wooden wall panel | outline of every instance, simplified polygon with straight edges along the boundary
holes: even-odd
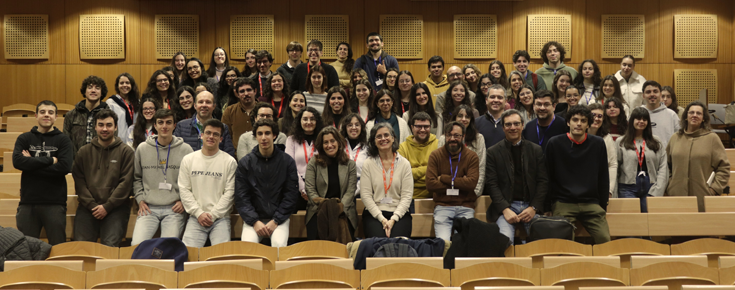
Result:
[[[287,58],[285,51],[285,46],[292,40],[296,40],[300,42],[304,45],[304,51],[302,60],[306,60],[306,51],[305,26],[304,24],[306,15],[349,15],[349,41],[353,50],[353,59],[359,58],[366,50],[366,35],[371,31],[378,31],[377,25],[374,29],[365,29],[365,14],[376,18],[377,23],[378,14],[362,13],[362,9],[344,9],[344,3],[337,5],[333,0],[314,0],[312,1],[290,1],[290,26],[287,30],[290,32],[288,40],[283,44],[278,46],[284,56],[279,63],[283,63]],[[349,2],[349,6],[355,8],[365,6],[364,0],[354,0]],[[374,2],[369,4],[373,6],[384,7],[397,4],[394,2],[384,6]],[[323,47],[323,51],[335,51],[337,47]],[[263,6],[266,11],[270,11],[271,3],[267,3]],[[335,59],[323,59],[328,63],[333,62]],[[280,20],[276,19],[277,24]]]
[[[140,63],[141,52],[140,21],[140,0],[132,0],[104,1],[101,4],[99,0],[78,0],[74,1],[66,1],[65,9],[66,13],[64,29],[66,37],[66,64],[82,64],[86,63],[99,64],[136,64]],[[126,58],[123,60],[93,60],[89,59],[85,60],[80,60],[79,23],[81,14],[120,14],[124,15],[125,27],[125,42]]]
[[[66,39],[63,28],[65,24],[64,1],[52,1],[44,0],[43,5],[37,1],[23,1],[1,0],[0,5],[2,8],[0,15],[11,14],[47,14],[49,21],[49,60],[6,60],[3,55],[0,59],[0,64],[8,64],[12,63],[21,64],[65,64],[65,45]],[[4,51],[4,29],[0,29],[0,51]],[[0,23],[1,28],[4,23]]]
[[[93,64],[76,64],[65,66],[65,73],[66,77],[65,88],[65,103],[75,104],[83,98],[80,91],[81,85],[84,79],[90,75],[95,75],[103,79],[108,89],[108,93],[105,99],[115,94],[114,86],[114,82],[117,76],[123,72],[128,72],[135,77],[140,75],[140,65],[112,64],[103,65]],[[145,82],[146,84],[149,77],[143,77],[140,81],[136,80],[139,84],[144,86],[141,90],[145,89]]]
[[[513,2],[513,34],[512,39],[513,47],[513,51],[520,49],[527,49],[527,15],[534,14],[566,14],[572,16],[572,41],[573,51],[571,60],[568,55],[564,63],[578,63],[586,58],[586,50],[588,40],[585,39],[586,23],[585,13],[586,2],[583,0],[528,0],[520,2]],[[541,59],[531,61],[534,63],[542,63]],[[508,69],[506,64],[506,71]]]
[[[11,96],[15,103],[23,102],[24,103],[36,104],[43,100],[50,100],[60,103],[65,103],[64,91],[65,85],[65,66],[57,65],[14,65],[15,69],[14,75],[15,75],[12,88],[17,88]],[[29,80],[37,80],[40,85],[28,85]]]
[[[661,24],[659,21],[659,0],[648,0],[644,1],[634,0],[604,1],[589,0],[586,3],[587,7],[586,18],[587,27],[584,40],[589,44],[586,47],[585,58],[595,59],[599,63],[620,63],[620,59],[601,59],[601,36],[602,32],[601,21],[602,14],[641,14],[645,16],[645,58],[636,61],[642,63],[657,63],[661,60],[658,51],[660,49],[659,38]],[[673,18],[671,24],[673,28]]]
[[[435,55],[441,55],[445,60],[454,54],[450,52],[441,54],[440,49],[442,41],[451,44],[451,37],[447,38],[441,38],[439,30],[439,2],[418,2],[399,0],[377,0],[364,3],[364,30],[358,42],[354,42],[353,49],[361,42],[362,50],[354,55],[358,56],[364,54],[366,50],[365,41],[365,36],[370,32],[374,31],[379,32],[379,23],[381,14],[419,14],[423,15],[424,27],[424,59],[418,60],[401,61],[399,65],[403,70],[403,64],[422,64],[424,70],[417,75],[423,75],[422,80],[428,75],[427,63],[428,59]],[[384,43],[385,47],[390,46],[390,43]],[[415,78],[418,76],[414,73]],[[457,2],[454,4],[461,4]]]
[[[673,87],[674,81],[674,69],[717,69],[718,83],[718,103],[730,103],[733,99],[733,88],[732,84],[733,76],[733,69],[731,64],[661,64],[660,67],[661,75],[658,81],[663,85],[669,85]],[[683,108],[686,106],[681,104]]]
[[[141,44],[140,48],[141,56],[141,64],[157,64],[166,65],[171,63],[170,59],[158,61],[155,57],[155,40],[154,23],[156,14],[194,14],[199,15],[200,31],[200,46],[199,55],[186,57],[198,57],[205,65],[204,71],[209,65],[213,50],[216,46],[215,35],[215,2],[186,0],[163,0],[159,1],[140,1]],[[223,15],[222,17],[229,19],[229,16]],[[238,2],[244,6],[243,2]]]
[[[663,2],[660,6],[660,12],[659,21],[661,25],[658,42],[660,46],[660,63],[712,63],[721,64],[733,62],[732,51],[733,43],[733,1],[705,0],[698,0],[694,6],[691,0],[671,0]],[[718,57],[715,59],[673,59],[674,31],[673,19],[675,14],[716,14],[718,18]]]

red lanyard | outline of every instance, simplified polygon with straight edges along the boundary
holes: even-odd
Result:
[[[642,168],[642,166],[645,156],[645,139],[642,143],[641,149],[639,152],[639,149],[637,145],[637,143],[634,139],[634,146],[636,150],[636,155],[638,160],[639,168]]]
[[[578,142],[574,139],[572,137],[570,133],[567,133],[568,138],[574,143],[578,145],[580,145],[585,142],[587,138],[587,134],[585,132],[584,139],[582,141]]]
[[[278,113],[278,116],[277,114],[276,118],[280,118],[281,116],[281,114],[284,104],[285,103],[283,97],[280,102]],[[271,98],[271,102],[273,106],[274,108],[275,106],[275,104],[273,98]]]
[[[311,155],[307,154],[306,143],[306,141],[303,141],[302,146],[303,144],[304,153],[306,162],[308,165],[309,160],[313,157],[314,150],[313,145],[311,149]]]
[[[362,147],[358,147],[358,148],[355,154],[354,161],[356,162],[358,158],[361,148]],[[350,152],[349,149],[349,145],[346,145],[346,152],[349,156]]]
[[[261,96],[264,96],[263,88],[262,83],[262,79],[258,73],[257,77],[259,81],[259,85],[260,91]]]
[[[388,193],[388,191],[392,185],[393,178],[394,172],[394,167],[396,156],[394,152],[392,162],[390,170],[390,183],[386,183],[386,173],[382,162],[382,158],[380,158],[381,162],[381,167],[383,174],[383,179],[385,194],[386,196]]]
[[[128,102],[121,98],[123,101],[123,102],[126,106],[129,114],[130,114],[132,120],[134,116],[134,111],[132,107]]]
[[[402,113],[405,113],[406,111],[405,106],[404,108],[404,103],[401,101],[400,101],[402,109]]]
[[[307,63],[307,76],[310,72],[310,67],[311,67],[310,63]],[[322,66],[321,65],[321,61],[319,61],[318,65]]]

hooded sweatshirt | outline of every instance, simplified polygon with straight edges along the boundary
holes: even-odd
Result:
[[[17,169],[22,171],[21,177],[20,204],[56,204],[66,206],[67,196],[67,184],[65,176],[70,172],[73,160],[73,147],[69,138],[55,127],[47,133],[40,133],[35,125],[30,131],[22,134],[16,140],[13,155],[13,166]],[[22,156],[22,150],[27,150],[32,157]],[[53,157],[57,158],[58,162],[54,165]]]
[[[428,87],[430,91],[432,98],[434,101],[434,105],[436,105],[437,98],[441,93],[446,91],[449,85],[448,79],[445,74],[441,77],[443,77],[442,82],[436,83],[432,80],[431,75],[428,75],[425,81],[424,82]]]
[[[134,152],[132,148],[124,144],[119,137],[115,136],[111,144],[105,147],[100,144],[98,137],[94,138],[91,143],[83,146],[77,153],[72,170],[72,174],[75,182],[75,189],[81,206],[91,210],[98,205],[103,205],[106,211],[110,212],[115,208],[128,202],[133,186],[134,162]]]
[[[182,138],[174,136],[169,146],[157,145],[158,135],[147,137],[147,141],[139,145],[135,152],[134,192],[137,204],[143,201],[150,205],[170,205],[180,200],[178,182],[179,171],[183,157],[192,152],[192,148],[184,142]],[[171,190],[161,189],[158,187],[162,181],[172,185]],[[163,169],[167,164],[165,179]]]
[[[664,149],[671,138],[680,128],[680,120],[676,112],[668,108],[664,105],[660,103],[659,107],[653,110],[649,110],[645,105],[643,107],[649,111],[653,135],[658,136],[662,143]]]
[[[100,101],[99,105],[91,110],[91,111],[86,108],[86,99],[76,104],[75,108],[70,111],[65,115],[63,131],[71,140],[74,147],[74,151],[75,155],[79,151],[81,147],[87,144],[86,139],[87,129],[89,118],[98,112],[103,109],[109,109],[107,103]],[[90,131],[92,138],[96,137],[96,132],[93,126]]]
[[[429,134],[428,140],[421,144],[415,141],[413,135],[408,137],[405,142],[401,143],[398,152],[401,156],[403,156],[410,162],[412,174],[414,181],[413,199],[424,198],[431,198],[432,194],[426,188],[426,175],[427,167],[431,153],[438,148],[438,140],[434,134]]]
[[[571,75],[571,79],[574,80],[578,73],[574,68],[567,66],[562,62],[555,69],[551,68],[548,63],[544,63],[542,68],[537,69],[535,72],[539,77],[543,79],[547,87],[553,84],[554,77],[558,71],[563,70],[568,71]]]

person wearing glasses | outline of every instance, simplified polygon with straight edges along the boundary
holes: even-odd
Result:
[[[212,114],[214,108],[214,97],[209,91],[202,91],[195,96],[195,109],[197,113],[190,119],[183,120],[177,123],[174,133],[175,136],[183,138],[186,143],[195,151],[202,149],[203,144],[205,140],[201,137],[204,129],[204,124],[211,119],[213,119]],[[225,129],[220,133],[222,141],[217,142],[220,149],[234,157],[235,153],[228,127],[227,125],[223,125]]]
[[[228,128],[230,136],[232,136],[233,146],[237,148],[240,136],[244,133],[252,130],[252,112],[258,112],[254,110],[255,102],[255,97],[258,91],[257,85],[253,79],[249,78],[240,78],[233,84],[233,92],[236,94],[237,102],[231,105],[229,105],[223,114],[222,121]]]
[[[195,88],[201,83],[209,84],[208,78],[206,74],[207,73],[203,73],[203,69],[204,65],[198,58],[190,58],[188,61],[186,66],[187,72],[179,85],[179,86],[186,85]]]
[[[265,89],[268,85],[267,83],[272,73],[270,69],[272,65],[274,59],[272,55],[268,51],[264,50],[260,50],[256,55],[256,65],[258,69],[258,74],[252,77],[256,82],[259,88],[261,88],[257,97],[261,98],[265,96]]]
[[[188,154],[182,159],[178,180],[181,201],[186,211],[190,215],[182,239],[186,247],[203,247],[208,239],[214,245],[230,241],[231,225],[230,215],[234,201],[236,162],[233,157],[220,150],[220,145],[227,130],[221,121],[214,119],[208,119],[202,126],[202,132],[200,136],[203,144],[201,149]],[[198,97],[198,101],[207,98],[202,93]]]
[[[258,145],[258,141],[256,137],[255,132],[251,130],[244,133],[239,136],[237,144],[237,160],[241,159],[248,154],[252,152],[254,148]],[[256,113],[249,115],[253,124],[260,120],[268,119],[270,120],[274,120],[275,112],[275,108],[270,104],[262,102],[258,102],[251,111]],[[281,149],[285,148],[287,137],[283,132],[279,132],[274,141],[275,146],[279,144],[283,147],[279,148]]]
[[[483,194],[485,175],[486,151],[484,136],[478,132],[475,123],[475,119],[473,115],[473,110],[469,105],[463,104],[454,109],[451,118],[447,121],[457,121],[465,127],[465,134],[464,143],[467,148],[476,153],[479,159],[479,170],[480,176],[474,192],[479,196]],[[444,146],[446,142],[446,135],[442,134],[438,139],[439,147]]]
[[[292,41],[286,46],[287,53],[289,57],[288,61],[277,68],[276,72],[280,73],[285,76],[287,83],[291,84],[292,80],[292,76],[296,66],[302,63],[301,58],[303,51],[303,46],[297,41]]]
[[[465,80],[465,75],[462,71],[458,66],[451,66],[447,71],[447,80],[449,84],[446,90],[438,95],[436,99],[436,104],[435,106],[437,114],[442,114],[446,105],[444,100],[447,99],[447,94],[451,100],[452,96],[452,91],[451,91],[453,87],[452,83],[456,81],[460,81],[465,84],[464,86],[466,95],[469,96],[469,104],[474,103],[476,95],[473,91],[469,90]],[[446,109],[451,112],[453,108]]]
[[[399,154],[404,157],[410,162],[414,180],[413,199],[428,198],[432,196],[426,187],[426,177],[427,167],[429,159],[429,155],[438,148],[438,141],[435,135],[429,132],[432,125],[431,117],[426,112],[418,112],[410,119],[409,124],[412,130],[412,135],[407,137],[406,141],[400,144],[398,151]]]
[[[512,109],[501,114],[501,121],[505,136],[504,140],[489,148],[487,152],[485,193],[491,197],[492,202],[487,211],[487,221],[496,221],[501,234],[507,236],[514,244],[515,225],[520,223],[529,235],[530,221],[535,217],[544,212],[544,204],[549,185],[546,166],[542,148],[536,143],[522,138],[522,132],[524,121],[521,114],[518,110]],[[553,116],[553,108],[546,113]]]
[[[464,125],[453,120],[446,127],[445,135],[447,143],[430,154],[426,173],[426,189],[432,193],[435,205],[434,214],[434,226],[436,237],[449,241],[451,240],[453,220],[457,218],[474,218],[477,196],[475,192],[479,177],[479,159],[476,153],[465,146],[464,138],[467,130]]]
[[[160,109],[162,109],[161,104],[156,100],[152,98],[143,98],[141,101],[140,109],[136,114],[136,120],[133,126],[129,127],[127,133],[129,137],[125,139],[128,141],[127,145],[131,146],[134,150],[137,149],[138,145],[144,143],[148,137],[158,134],[157,133],[153,120],[154,114]]]
[[[394,90],[394,94],[398,103],[400,107],[400,114],[404,115],[410,110],[411,100],[411,90],[414,84],[414,80],[412,75],[410,71],[404,70],[398,73],[396,84],[396,90]]]
[[[321,58],[323,49],[323,45],[321,41],[314,39],[307,44],[307,52],[308,62],[300,64],[294,69],[290,87],[292,91],[298,90],[299,91],[307,91],[307,83],[310,81],[308,77],[313,67],[319,65],[324,71],[323,77],[326,78],[327,84],[327,89],[339,85],[339,77],[334,67],[325,62],[321,62]]]
[[[224,69],[223,76],[218,83],[216,92],[215,96],[216,104],[216,108],[222,112],[227,108],[230,96],[233,92],[233,84],[237,79],[242,77],[240,72],[235,66],[231,66]]]
[[[554,114],[555,108],[557,104],[557,99],[552,91],[546,90],[541,90],[534,93],[534,104],[533,106],[536,119],[528,122],[522,132],[523,138],[542,147],[545,154],[546,146],[551,138],[557,135],[565,134],[569,131],[564,118]]]

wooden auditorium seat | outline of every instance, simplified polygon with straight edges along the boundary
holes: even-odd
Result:
[[[263,270],[258,270],[248,267],[236,265],[212,265],[208,266],[179,272],[178,283],[178,288],[250,288],[253,290],[264,290],[269,287],[269,271]]]
[[[23,267],[30,266],[37,266],[41,265],[46,266],[54,266],[64,268],[75,271],[83,271],[83,261],[64,261],[60,260],[56,261],[52,260],[53,261],[23,260],[21,261],[4,261],[4,271],[9,271]]]
[[[572,241],[560,239],[544,239],[524,244],[515,246],[515,257],[533,257],[533,268],[543,268],[543,256],[592,256],[592,246],[579,243]]]
[[[85,272],[71,270],[63,267],[44,265],[36,265],[17,268],[17,269],[0,272],[0,289],[34,289],[43,290],[66,289],[81,289],[85,288]]]
[[[352,270],[332,265],[324,264],[304,264],[277,270],[270,271],[270,279],[271,289],[275,289],[324,288],[360,288],[360,271],[352,269]]]
[[[705,267],[709,266],[708,265],[707,257],[703,255],[671,255],[667,256],[635,256],[631,257],[631,268],[640,268],[660,263],[677,262],[685,262]]]
[[[57,121],[58,119],[58,118],[62,118],[70,111],[75,108],[75,105],[63,103],[58,103],[60,104],[56,104],[57,106]]]
[[[590,263],[598,263],[614,267],[621,267],[620,257],[614,256],[543,256],[543,268],[551,268],[566,264],[583,262]]]
[[[735,266],[731,266],[733,267],[725,267],[718,269],[719,273],[719,283],[717,284],[723,285],[727,285],[734,286],[735,284]]]
[[[263,270],[263,259],[250,259],[228,260],[220,260],[204,261],[200,261],[184,262],[184,271],[215,265],[232,265],[243,266],[251,268],[257,270]]]
[[[551,268],[546,268],[540,269],[541,277],[541,285],[548,286],[564,286],[566,290],[576,290],[580,287],[585,286],[625,286],[629,285],[629,269],[611,266],[599,263],[589,262],[580,262],[565,264]]]
[[[443,262],[443,257],[367,257],[366,260],[366,269],[375,269],[386,265],[395,264],[407,263],[408,264],[420,264],[440,269],[444,269]]]
[[[439,269],[434,267],[418,264],[408,263],[406,264],[390,264],[374,269],[361,271],[361,284],[363,290],[369,290],[373,287],[444,287],[450,286],[450,271],[446,269]]]
[[[275,270],[280,270],[300,265],[321,264],[326,264],[335,266],[350,270],[354,270],[354,260],[349,258],[343,259],[304,259],[300,260],[280,261],[276,261],[275,266]]]
[[[479,286],[474,288],[474,290],[564,290],[564,286],[486,286]],[[614,290],[612,289],[606,289],[609,290]]]
[[[121,265],[101,270],[87,272],[86,282],[87,288],[94,289],[136,289],[157,290],[167,288],[177,288],[177,272],[164,270],[154,267],[142,265]]]
[[[682,290],[735,290],[735,285],[682,285]]]
[[[670,290],[680,290],[683,285],[715,285],[720,281],[718,269],[693,264],[685,262],[665,262],[638,268],[634,268],[630,269],[630,284],[634,286],[661,285],[668,286]]]
[[[664,196],[662,197],[647,197],[648,213],[697,213],[698,211],[697,196]]]
[[[604,286],[601,287],[597,286],[592,286],[588,287],[579,287],[579,290],[668,290],[668,286],[621,286],[617,287],[613,286],[614,287]]]
[[[718,268],[724,268],[735,267],[735,256],[721,256],[720,258],[719,256],[719,261]]]
[[[735,212],[735,196],[705,196],[704,199],[705,208],[705,212],[722,212],[720,213],[729,212]],[[730,187],[735,189],[733,186]]]
[[[167,271],[175,271],[175,261],[172,259],[100,259],[96,261],[96,271],[104,270],[110,268],[120,266],[135,265],[139,265],[151,267],[156,268]]]
[[[594,256],[620,256],[621,267],[626,268],[630,268],[630,262],[631,256],[650,255],[656,256],[663,255],[671,255],[670,245],[662,244],[645,239],[626,238],[614,240],[601,244],[597,244],[592,247]]]
[[[258,258],[263,260],[263,270],[274,270],[274,262],[278,260],[278,248],[271,247],[260,244],[240,241],[231,241],[208,247],[203,247],[199,249],[199,260],[202,261],[221,260],[240,259],[247,259]]]
[[[671,244],[671,255],[706,255],[709,262],[709,267],[718,268],[718,258],[721,256],[735,256],[735,242],[721,239],[709,238],[701,238],[678,244]]]
[[[463,290],[472,290],[478,287],[523,286],[527,286],[536,287],[541,285],[541,278],[539,269],[528,267],[524,267],[516,264],[503,262],[491,262],[487,263],[477,264],[451,270],[451,286],[459,287]],[[531,261],[528,261],[529,266]]]
[[[348,258],[348,255],[346,245],[330,241],[316,240],[312,241],[304,241],[285,247],[278,248],[278,261],[298,260],[307,259],[318,259],[341,258]]]
[[[640,200],[633,198],[610,198],[607,209],[607,213],[640,213]]]
[[[36,106],[31,104],[23,103],[19,103],[11,105],[4,106],[2,110],[2,123],[7,125],[7,117],[28,117],[33,118],[35,115]]]
[[[460,269],[479,264],[499,262],[506,263],[515,264],[524,267],[529,268],[533,268],[532,258],[528,257],[511,257],[489,258],[477,258],[459,257],[455,257],[455,268],[452,270]]]
[[[2,173],[18,173],[22,172],[14,167],[13,164],[12,156],[13,152],[9,151],[7,151],[2,153],[2,159],[3,169]]]
[[[135,246],[124,247],[120,247],[119,250],[119,259],[132,259],[132,256],[134,252],[137,247],[137,245],[133,245]],[[199,248],[191,247],[187,247],[188,253],[188,261],[199,261],[198,255],[199,253]]]
[[[48,260],[80,260],[84,261],[84,271],[94,271],[95,269],[96,260],[101,259],[118,259],[119,255],[119,248],[106,246],[99,243],[78,241],[77,241],[58,244],[53,246],[47,259]]]

